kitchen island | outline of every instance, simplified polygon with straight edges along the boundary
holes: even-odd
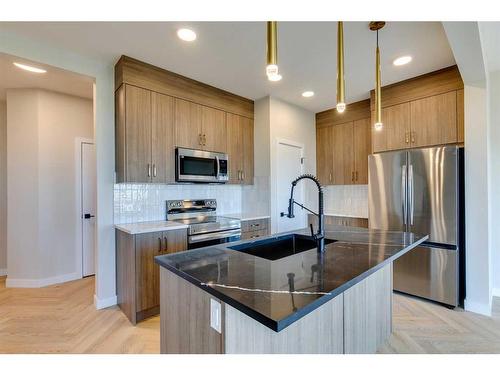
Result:
[[[287,234],[273,235],[257,241],[242,241],[213,246],[154,258],[160,266],[161,353],[373,353],[390,336],[392,329],[392,262],[426,240],[428,236],[420,236],[409,233],[326,226],[326,248],[323,254],[318,253],[316,248],[309,246],[307,230],[295,231],[297,235]]]

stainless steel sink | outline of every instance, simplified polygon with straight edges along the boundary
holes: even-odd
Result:
[[[249,254],[262,258],[270,260],[276,260],[306,251],[318,248],[317,247],[317,242],[313,239],[311,237],[299,234],[288,234],[261,240],[259,240],[227,247],[230,249],[243,252]],[[329,239],[325,239],[325,245],[336,241]]]

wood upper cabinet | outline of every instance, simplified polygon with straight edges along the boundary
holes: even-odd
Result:
[[[335,125],[322,127],[317,128],[316,138],[317,140],[317,175],[321,183],[325,185],[367,184],[368,156],[371,150],[370,124],[370,120],[367,118]]]
[[[403,149],[409,147],[410,147],[410,104],[407,102],[382,109],[382,119],[383,125],[382,129],[378,130],[371,126],[372,130],[372,136],[373,152]],[[374,113],[372,113],[372,119],[371,124],[374,124]]]
[[[227,144],[226,133],[227,129],[225,112],[210,107],[202,106],[201,109],[201,139],[202,141],[201,148],[205,150],[225,153],[227,150]]]
[[[410,102],[411,114],[411,147],[419,147],[455,143],[457,142],[457,100],[456,91],[452,91],[447,93],[432,96]]]
[[[194,149],[221,152],[226,152],[227,148],[226,129],[226,115],[224,111],[201,105],[181,99],[175,99],[175,132],[176,146]]]
[[[227,151],[229,159],[229,183],[240,184],[252,184],[254,173],[254,147],[253,120],[236,114],[226,113],[227,134]]]
[[[126,137],[125,148],[126,182],[144,182],[150,180],[152,171],[151,158],[151,91],[132,86],[126,85],[125,90],[125,131]]]
[[[151,93],[152,109],[152,161],[153,166],[152,177],[152,182],[162,183],[175,181],[175,169],[173,161],[175,156],[174,139],[174,98],[153,92]]]
[[[464,134],[464,89],[460,89],[462,90],[457,90],[457,141],[460,143],[464,143],[465,139]]]
[[[198,104],[184,100],[175,98],[175,146],[196,149],[200,149],[202,145],[202,106]]]
[[[371,154],[371,142],[370,131],[371,133],[370,119],[364,119],[360,120],[353,121],[354,161],[354,184],[368,184],[368,155]]]
[[[354,183],[354,172],[353,168],[354,164],[353,145],[353,122],[350,122],[333,126],[333,159],[332,184],[339,185],[345,185]]]
[[[122,85],[118,90],[115,97],[116,103],[116,144],[115,148],[116,164],[116,182],[153,182],[164,183],[174,181],[174,170],[173,157],[174,153],[173,140],[173,98],[144,89],[129,85]]]
[[[333,141],[333,126],[323,127],[317,128],[316,133],[316,154],[317,176],[322,185],[331,185],[333,177],[332,175],[333,167],[333,149],[332,145]]]

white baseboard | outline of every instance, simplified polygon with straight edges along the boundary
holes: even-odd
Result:
[[[496,288],[493,288],[492,291],[492,295],[495,297],[500,297],[500,287]]]
[[[109,307],[117,305],[117,297],[116,295],[111,297],[100,299],[95,294],[94,297],[94,304],[97,310],[103,309]]]
[[[487,316],[491,316],[492,315],[491,306],[487,304],[482,303],[478,303],[471,301],[464,300],[464,308],[465,310]]]
[[[4,269],[0,269],[0,276],[6,276],[7,274],[7,270],[6,268]]]
[[[80,278],[77,273],[72,273],[48,278],[40,279],[14,279],[8,276],[6,280],[6,287],[13,288],[38,288],[70,281],[76,280]]]

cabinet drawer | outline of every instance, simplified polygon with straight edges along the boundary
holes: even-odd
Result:
[[[270,219],[265,218],[264,219],[260,219],[243,221],[241,223],[241,231],[244,232],[260,230],[267,229],[268,227],[268,220]]]
[[[267,236],[269,233],[268,229],[264,229],[262,230],[258,230],[252,231],[242,232],[241,237],[242,240],[245,240],[252,239],[260,237]]]

